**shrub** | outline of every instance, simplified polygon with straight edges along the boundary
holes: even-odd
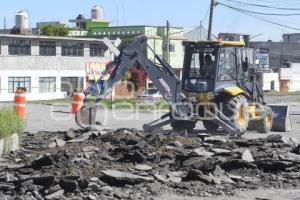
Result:
[[[69,33],[69,28],[64,25],[45,25],[40,28],[41,34],[41,35],[52,36],[67,36]]]
[[[161,101],[155,102],[155,106],[158,110],[165,109],[169,109],[170,107],[169,103],[167,101],[163,100]]]
[[[1,108],[0,109],[0,138],[6,138],[10,136],[15,133],[21,133],[24,127],[24,121],[20,118],[18,116],[16,112],[12,109],[6,108],[7,107],[3,107]]]
[[[128,81],[132,83],[133,83],[134,88],[131,87],[133,86],[129,84],[128,86],[128,90],[131,91],[134,89],[136,91],[138,91],[140,88],[145,86],[146,78],[146,74],[142,67],[136,66],[129,68],[128,72],[126,72],[122,78],[122,81]]]
[[[122,78],[122,81],[130,81],[132,77],[132,76],[130,72],[126,72]]]
[[[132,81],[135,87],[136,92],[139,88],[140,88],[144,86],[145,86],[146,77],[145,70],[144,72],[143,68],[139,67],[132,67],[134,68],[130,68],[129,71],[131,74],[131,80],[129,81]]]

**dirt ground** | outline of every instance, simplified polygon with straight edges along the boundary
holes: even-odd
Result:
[[[262,189],[258,190],[250,190],[238,191],[236,195],[234,196],[229,196],[231,197],[225,196],[215,197],[205,198],[187,197],[170,194],[164,194],[159,197],[156,197],[155,200],[299,200],[300,198],[300,190],[298,189],[289,190],[275,189]]]
[[[71,129],[67,131],[57,131],[33,133],[24,133],[22,137],[22,149],[6,157],[7,161],[14,163],[2,169],[5,173],[0,178],[0,198],[2,187],[4,197],[14,197],[22,194],[22,198],[29,194],[37,196],[36,192],[47,199],[48,195],[52,195],[51,191],[62,191],[64,195],[53,199],[60,199],[70,200],[76,198],[85,200],[89,194],[99,199],[168,199],[182,199],[191,200],[204,199],[208,200],[217,199],[296,199],[300,197],[297,189],[300,185],[300,144],[295,140],[291,141],[283,139],[281,135],[271,135],[266,138],[254,139],[231,139],[213,136],[202,139],[195,135],[181,136],[176,133],[163,134],[159,133],[146,135],[137,129],[127,129],[92,131],[75,130]],[[84,181],[90,183],[84,188],[80,182]],[[98,183],[94,181],[95,177],[99,179]],[[30,181],[35,185],[28,185]],[[5,182],[8,178],[12,181]],[[15,162],[19,163],[15,166]]]
[[[68,130],[71,128],[78,129],[74,121],[74,116],[69,113],[70,108],[69,105],[55,105],[33,104],[27,104],[27,110],[28,116],[26,126],[26,132],[36,133],[42,131],[52,131],[50,132],[58,131],[63,132]],[[290,188],[283,189],[274,189],[270,188],[266,189],[260,189],[250,190],[246,188],[242,190],[237,190],[234,196],[221,195],[217,196],[197,197],[197,193],[192,197],[171,193],[167,191],[158,195],[151,197],[154,199],[161,200],[165,199],[167,200],[171,199],[196,200],[200,199],[209,200],[215,199],[219,200],[224,199],[273,199],[292,199],[290,200],[300,199],[300,189]],[[166,111],[143,111],[137,112],[129,110],[98,110],[97,120],[103,123],[105,128],[111,128],[115,130],[119,128],[127,127],[128,128],[134,128],[141,130],[143,124],[156,119]],[[278,134],[287,138],[291,137],[300,140],[300,134],[298,130],[300,129],[300,103],[289,103],[290,109],[291,119],[293,123],[292,131],[287,133],[273,132],[269,134],[259,134],[255,132],[248,132],[242,137],[245,139],[264,138],[274,134]],[[196,133],[204,133],[202,123],[198,123],[196,129]],[[222,139],[224,136],[217,136]],[[171,127],[166,127],[167,131]],[[42,154],[44,152],[38,152]]]

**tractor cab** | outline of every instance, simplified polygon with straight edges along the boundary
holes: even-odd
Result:
[[[183,91],[195,93],[218,92],[222,90],[226,87],[237,86],[242,87],[245,80],[248,80],[249,76],[248,71],[250,66],[253,62],[253,50],[245,48],[244,42],[230,41],[201,41],[199,42],[184,42],[185,50],[185,55],[182,82],[182,87]]]

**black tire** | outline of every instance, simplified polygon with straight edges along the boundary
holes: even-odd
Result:
[[[264,111],[262,115],[262,119],[261,120],[257,120],[257,131],[260,133],[269,133],[271,131],[273,124],[273,113],[271,108],[267,106],[265,106],[264,109]]]
[[[179,132],[184,131],[182,130],[186,130],[190,132],[191,131],[195,128],[196,122],[191,121],[177,120],[173,120],[172,124],[171,122],[171,127],[172,127],[174,131]]]
[[[241,95],[239,95],[232,97],[228,97],[225,101],[223,105],[223,112],[226,117],[229,118],[230,121],[234,126],[236,128],[241,132],[239,133],[244,133],[247,129],[249,122],[249,117],[248,102],[245,96]]]
[[[210,131],[214,131],[218,130],[219,126],[220,125],[218,125],[212,121],[206,120],[203,121],[203,126],[204,126],[206,130]]]

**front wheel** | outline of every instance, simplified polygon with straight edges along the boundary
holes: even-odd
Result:
[[[260,119],[257,123],[257,131],[260,133],[269,133],[271,131],[273,124],[273,113],[271,108],[266,106],[262,115],[262,119]]]
[[[234,128],[238,129],[240,133],[244,133],[247,129],[249,121],[249,117],[248,102],[245,96],[241,95],[236,95],[238,96],[231,97],[227,99],[224,103],[223,112],[224,114],[229,120],[234,127]]]

